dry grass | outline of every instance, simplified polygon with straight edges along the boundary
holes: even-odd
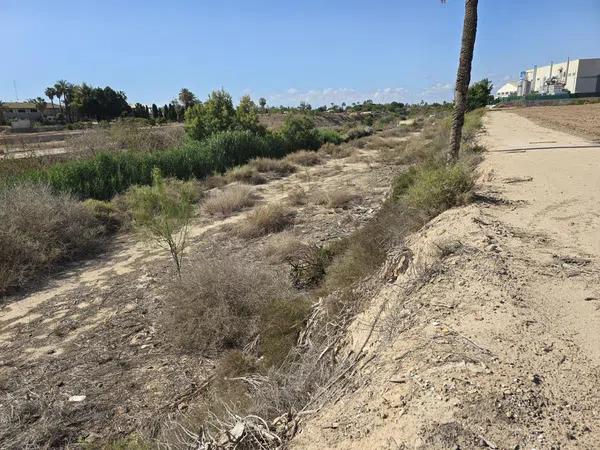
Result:
[[[306,191],[302,187],[296,186],[291,189],[286,198],[288,203],[292,206],[300,206],[305,205],[308,201],[308,197]]]
[[[322,158],[318,153],[314,151],[301,150],[290,154],[286,156],[284,160],[290,163],[299,165],[304,166],[312,166],[322,163]]]
[[[243,222],[239,223],[235,228],[235,233],[240,236],[246,238],[252,238],[282,231],[287,227],[293,223],[293,215],[291,211],[280,204],[274,203],[262,205],[249,213]]]
[[[288,231],[285,231],[280,233],[275,234],[266,242],[264,250],[264,255],[271,261],[280,263],[285,261],[302,251],[308,246],[294,234]]]
[[[343,208],[347,207],[350,203],[357,199],[358,196],[354,193],[346,189],[341,188],[333,190],[319,193],[315,195],[315,203],[321,205],[325,206],[329,208]]]
[[[255,168],[258,172],[274,174],[278,176],[285,176],[295,172],[297,167],[287,161],[279,159],[267,158],[257,158],[252,160],[248,164],[249,166]]]
[[[103,241],[102,236],[105,230],[84,205],[67,194],[55,194],[46,185],[18,185],[0,190],[0,295],[12,288],[20,287],[26,282],[55,269],[59,263],[77,258],[98,250]]]
[[[210,214],[218,214],[227,215],[247,207],[253,206],[256,201],[256,197],[251,187],[246,185],[238,184],[234,184],[226,187],[213,193],[204,200],[203,205],[203,210]]]
[[[357,151],[355,148],[348,144],[343,144],[337,145],[330,143],[325,143],[319,150],[319,154],[327,155],[335,159],[342,159],[350,156]]]
[[[225,173],[225,177],[228,181],[232,182],[236,181],[248,184],[258,185],[259,184],[265,184],[267,180],[256,168],[249,165],[244,165],[242,166],[235,167],[229,170]]]
[[[165,331],[170,340],[185,352],[201,352],[211,354],[227,349],[241,349],[259,334],[260,317],[265,304],[280,298],[293,298],[293,294],[287,281],[275,272],[226,255],[216,255],[211,258],[205,258],[189,264],[189,269],[183,272],[181,280],[173,285],[169,290],[170,317],[165,323]]]
[[[65,146],[71,150],[95,153],[99,151],[113,151],[126,149],[145,152],[161,150],[178,147],[184,142],[185,134],[183,127],[177,126],[143,127],[132,121],[115,122],[108,127],[87,129],[80,134],[66,138]]]

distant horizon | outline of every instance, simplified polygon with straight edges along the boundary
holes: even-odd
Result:
[[[311,0],[298,4],[266,0],[253,4],[232,0],[219,3],[183,1],[171,6],[160,2],[135,0],[124,5],[114,0],[91,6],[70,0],[58,0],[50,4],[36,0],[26,3],[8,0],[3,5],[3,24],[0,35],[6,43],[4,59],[9,62],[0,73],[0,101],[17,101],[12,80],[16,81],[19,101],[44,95],[44,89],[62,78],[77,84],[83,83],[125,91],[129,103],[164,105],[177,97],[179,90],[186,87],[203,101],[213,89],[225,88],[236,102],[246,93],[255,100],[264,96],[270,106],[296,106],[304,100],[314,106],[359,102],[369,99],[379,103],[397,102],[410,103],[452,101],[462,26],[463,0],[450,0],[443,6],[438,0],[397,2],[382,0],[366,5],[358,0],[322,2]],[[496,2],[481,0],[478,34],[473,64],[472,83],[488,77],[496,90],[507,81],[518,79],[521,70],[558,61],[599,57],[600,27],[600,2],[592,0],[574,0],[566,10],[558,0],[548,0],[543,10],[532,0]],[[570,33],[560,32],[548,23],[555,23]]]

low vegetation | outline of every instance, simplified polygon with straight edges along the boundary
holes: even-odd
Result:
[[[235,227],[235,232],[240,236],[246,238],[252,238],[282,231],[287,227],[292,224],[293,214],[289,209],[278,203],[272,203],[259,206],[245,216],[244,220]]]
[[[158,169],[153,169],[153,182],[151,186],[135,186],[127,192],[126,200],[132,215],[134,226],[142,232],[143,236],[150,239],[167,248],[172,258],[179,276],[181,276],[181,267],[183,255],[187,246],[188,226],[194,211],[194,203],[197,198],[197,193],[193,184],[189,182],[173,181],[167,183],[162,177]]]
[[[273,315],[269,310],[273,307],[280,307],[283,300],[291,302],[298,298],[298,294],[294,293],[288,283],[274,272],[224,255],[217,255],[211,258],[201,259],[191,263],[189,268],[183,271],[181,281],[174,283],[169,292],[170,317],[165,327],[165,331],[182,350],[188,352],[204,352],[211,355],[224,350],[241,349],[258,336],[262,336],[263,327],[272,327],[269,318]]]
[[[315,203],[325,206],[329,208],[345,208],[350,203],[357,198],[356,194],[347,189],[341,188],[337,188],[335,189],[329,190],[322,192],[315,195]]]
[[[100,250],[106,230],[87,208],[68,194],[55,194],[49,186],[40,184],[22,184],[0,190],[0,296],[7,292],[56,269],[57,265]]]
[[[285,161],[302,166],[313,166],[321,163],[322,159],[318,153],[313,151],[300,150],[294,153],[289,154],[285,159]]]
[[[244,183],[249,184],[257,185],[266,183],[268,181],[266,177],[260,173],[255,167],[248,165],[244,165],[242,166],[238,166],[228,170],[225,174],[226,179],[230,181],[236,181]]]
[[[212,193],[204,200],[203,205],[204,211],[210,214],[217,214],[228,215],[247,207],[253,206],[256,201],[256,197],[251,187],[243,184],[233,184]]]

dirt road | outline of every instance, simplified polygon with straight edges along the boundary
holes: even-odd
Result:
[[[357,360],[351,376],[343,376],[322,396],[326,399],[306,421],[292,448],[385,449],[597,449],[600,438],[600,246],[600,146],[580,138],[541,127],[511,112],[490,112],[486,118],[487,134],[481,138],[487,147],[477,202],[467,207],[446,211],[408,241],[409,268],[375,295],[368,310],[355,321],[347,341],[348,357]],[[364,346],[366,354],[357,354]]]

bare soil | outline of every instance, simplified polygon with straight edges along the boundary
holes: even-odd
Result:
[[[157,429],[168,414],[185,409],[188,401],[199,395],[215,364],[205,355],[184,355],[171,345],[162,332],[160,326],[169,307],[165,302],[165,293],[176,276],[167,252],[149,243],[136,241],[133,236],[123,235],[100,258],[77,265],[29,291],[8,299],[0,310],[0,447],[13,449],[78,441],[90,442],[141,430],[151,433]],[[294,224],[285,232],[294,234],[307,243],[323,243],[349,234],[372,217],[388,191],[392,177],[402,168],[389,164],[389,150],[385,153],[386,161],[378,150],[355,148],[351,156],[341,159],[325,158],[323,163],[312,167],[302,167],[294,174],[254,188],[260,204],[286,202],[287,195],[301,187],[308,195],[308,204],[295,207]],[[237,237],[231,231],[231,225],[244,220],[251,208],[226,217],[202,215],[200,206],[190,233],[192,243],[187,252],[188,260],[215,252],[231,255],[250,264],[274,264],[265,258],[264,246],[274,235],[248,240]],[[332,208],[312,200],[327,191],[341,188],[356,195],[341,208]],[[275,263],[283,278],[289,275],[289,267],[283,263]]]
[[[478,200],[473,205],[446,211],[409,239],[406,248],[397,250],[405,258],[382,274],[381,289],[372,298],[368,310],[356,318],[346,341],[346,354],[354,363],[350,372],[330,385],[320,404],[308,416],[290,448],[306,449],[597,449],[600,441],[600,209],[600,147],[581,138],[539,126],[513,112],[490,112],[486,118],[487,134],[481,137],[488,150],[481,168]]]
[[[600,139],[600,103],[592,103],[594,104],[576,105],[551,106],[519,108],[512,111],[522,116],[529,119],[539,125],[579,135],[596,140]]]

